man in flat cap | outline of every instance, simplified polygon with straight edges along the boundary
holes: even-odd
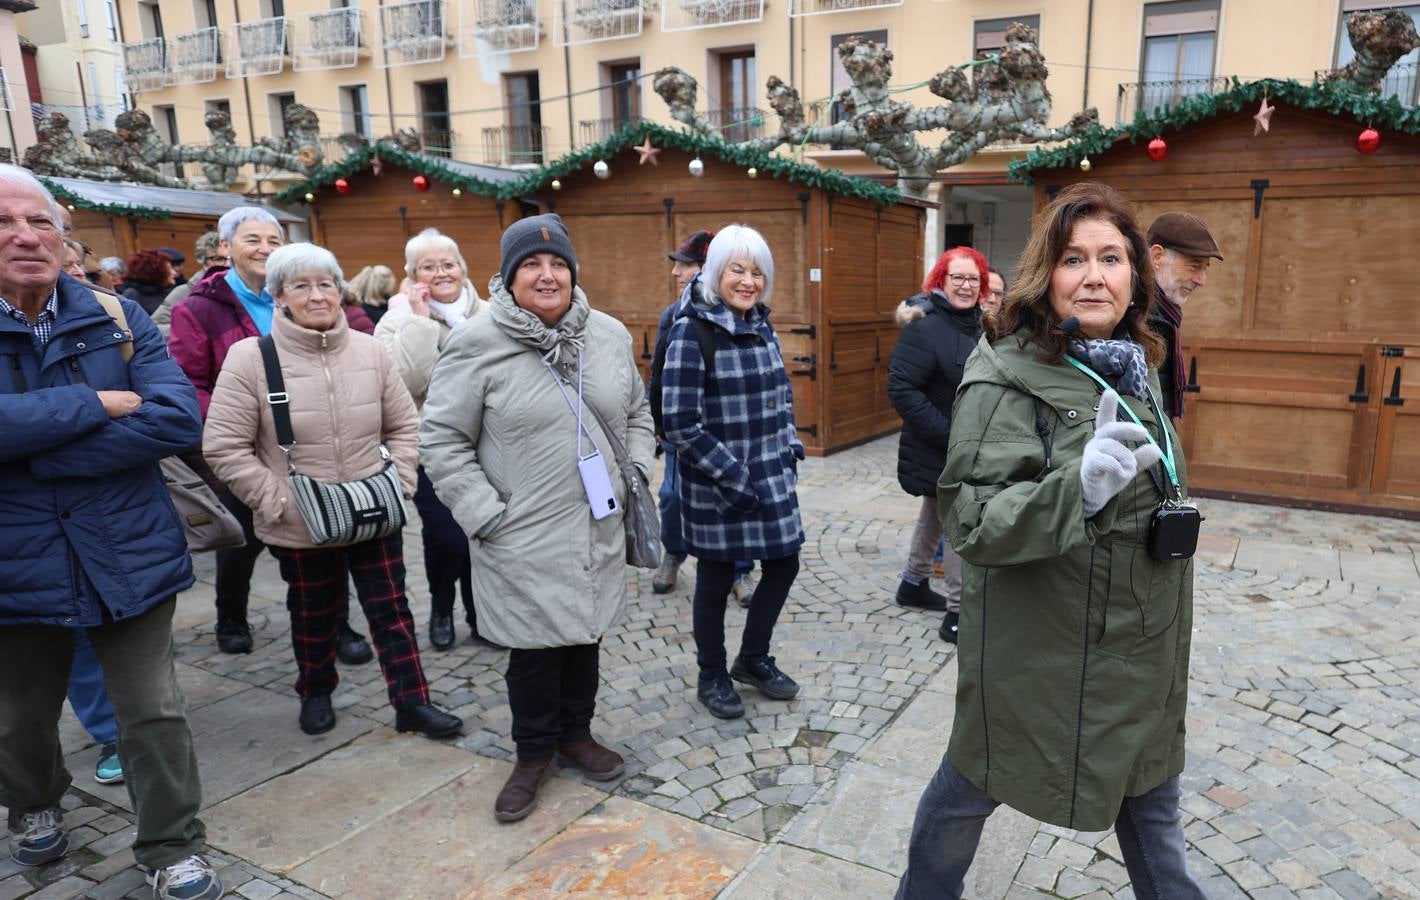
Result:
[[[1206,285],[1208,269],[1211,259],[1223,260],[1221,252],[1207,225],[1198,217],[1185,213],[1170,212],[1160,215],[1149,227],[1147,235],[1157,288],[1155,307],[1149,323],[1166,342],[1167,356],[1159,371],[1164,410],[1173,418],[1182,418],[1184,407],[1182,387],[1187,384],[1181,344],[1182,306],[1196,290]]]

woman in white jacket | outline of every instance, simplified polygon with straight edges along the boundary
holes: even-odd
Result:
[[[455,241],[432,227],[411,238],[405,247],[407,277],[402,291],[389,299],[388,312],[379,319],[374,335],[388,349],[417,407],[422,410],[437,359],[455,326],[488,308],[468,278],[468,267]],[[434,649],[446,652],[456,641],[453,611],[456,588],[460,593],[472,639],[488,644],[479,634],[473,599],[469,542],[444,505],[440,503],[423,468],[419,468],[415,503],[421,518],[425,565],[432,597],[428,636]]]

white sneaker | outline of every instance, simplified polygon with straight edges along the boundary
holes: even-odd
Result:
[[[153,889],[155,898],[159,900],[216,900],[224,895],[224,888],[212,867],[200,855],[194,855],[168,866],[155,870],[145,868],[148,883]]]

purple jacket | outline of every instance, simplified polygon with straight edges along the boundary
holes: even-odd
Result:
[[[227,268],[214,268],[197,283],[185,299],[173,308],[169,342],[170,352],[196,389],[203,419],[206,419],[212,391],[227,354],[233,345],[244,338],[259,336],[257,327],[225,280]]]

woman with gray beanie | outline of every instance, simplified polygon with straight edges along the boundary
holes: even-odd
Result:
[[[643,473],[650,472],[654,448],[653,425],[627,330],[618,320],[592,309],[576,282],[577,256],[561,218],[551,213],[519,220],[501,239],[500,270],[488,284],[489,310],[454,329],[434,369],[420,428],[422,462],[438,496],[472,542],[475,604],[481,633],[511,649],[506,676],[518,762],[495,802],[495,817],[502,822],[518,821],[535,809],[538,789],[561,760],[595,780],[611,780],[623,773],[624,759],[592,738],[591,725],[599,679],[599,643],[604,633],[620,618],[626,602],[625,539],[621,512],[628,498],[605,429],[616,435]],[[617,497],[615,510],[604,504],[607,492]]]

